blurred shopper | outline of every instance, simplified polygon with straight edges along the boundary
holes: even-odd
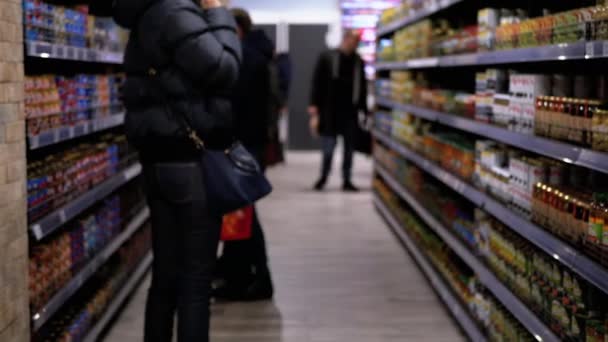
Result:
[[[238,34],[242,42],[243,50],[243,61],[240,72],[240,77],[233,94],[233,104],[235,119],[236,136],[244,145],[258,160],[261,166],[265,167],[265,155],[266,147],[269,142],[269,123],[273,111],[278,110],[274,93],[271,66],[274,55],[274,45],[262,30],[253,30],[253,23],[248,13],[242,9],[233,9],[232,11],[237,23]],[[231,241],[225,242],[223,253],[220,259],[218,273],[223,279],[223,284],[214,291],[214,297],[224,300],[247,301],[272,299],[274,291],[269,268],[264,234],[258,217],[257,210],[254,210],[252,233],[251,239],[241,241]]]
[[[200,4],[187,0],[113,0],[114,17],[119,24],[131,30],[124,66],[127,76],[123,97],[127,108],[126,129],[130,142],[138,148],[144,169],[145,183],[151,215],[154,257],[152,282],[147,301],[145,317],[145,341],[171,342],[175,313],[178,319],[177,338],[179,342],[209,342],[209,301],[212,272],[215,264],[222,217],[211,213],[207,202],[199,151],[188,137],[183,121],[187,120],[209,148],[227,148],[233,142],[231,104],[226,94],[230,94],[238,78],[241,49],[233,16],[218,0],[202,0]]]
[[[342,42],[338,49],[326,52],[321,55],[314,70],[311,101],[308,111],[310,115],[310,124],[313,134],[320,134],[322,142],[322,165],[320,178],[314,186],[315,190],[319,191],[323,190],[328,180],[331,169],[338,136],[342,136],[344,145],[343,168],[343,190],[349,192],[355,192],[359,189],[352,184],[352,174],[354,150],[354,142],[357,130],[358,120],[358,115],[360,111],[367,113],[367,88],[363,61],[356,51],[361,40],[358,32],[349,30],[344,34]]]

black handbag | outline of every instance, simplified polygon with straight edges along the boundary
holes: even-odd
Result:
[[[180,125],[194,145],[200,151],[206,189],[207,200],[211,211],[216,214],[223,215],[248,206],[272,193],[272,186],[264,175],[260,166],[256,160],[238,140],[229,148],[225,150],[208,149],[204,142],[193,128],[187,116],[180,110],[171,110],[171,103],[167,96],[161,96],[169,113],[173,113]],[[163,68],[149,68],[147,75],[150,79],[156,81],[161,94],[165,93],[164,89],[158,77],[158,70]]]
[[[217,150],[207,149],[203,141],[191,127],[184,115],[179,115],[182,119],[182,124],[187,132],[189,138],[201,153],[201,162],[203,169],[208,203],[211,210],[215,213],[223,215],[248,206],[272,193],[272,186],[264,175],[260,166],[256,160],[240,142],[236,142],[229,148],[225,150]]]

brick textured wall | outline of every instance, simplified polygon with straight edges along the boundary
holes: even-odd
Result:
[[[28,254],[25,189],[26,169],[26,153],[23,97],[23,80],[24,76],[23,59],[23,42],[21,4],[21,0],[0,0],[0,341],[29,341],[29,324],[27,266]]]

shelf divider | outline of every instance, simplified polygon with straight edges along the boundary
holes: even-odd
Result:
[[[115,175],[82,195],[63,207],[58,209],[36,222],[30,225],[29,228],[33,235],[38,241],[41,240],[55,231],[69,221],[104,198],[136,177],[141,174],[142,170],[141,164],[137,163],[119,172]]]
[[[377,103],[382,106],[403,111],[426,120],[438,122],[443,125],[501,142],[520,149],[556,159],[560,161],[584,167],[605,173],[608,173],[608,153],[599,152],[574,145],[532,135],[524,134],[513,131],[493,125],[454,115],[420,107],[414,105],[402,104],[397,103],[384,98],[378,98]]]
[[[30,151],[38,149],[70,140],[105,130],[123,125],[126,113],[122,112],[121,113],[113,114],[107,117],[94,120],[71,127],[63,127],[55,129],[33,136],[28,137]]]

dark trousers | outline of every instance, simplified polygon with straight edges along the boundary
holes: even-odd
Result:
[[[254,206],[252,229],[252,235],[250,239],[239,241],[228,241],[224,243],[224,248],[221,259],[222,266],[224,269],[226,280],[233,283],[232,285],[239,285],[233,282],[242,283],[243,286],[247,286],[251,274],[258,270],[267,270],[268,258],[265,237],[259,218],[256,207]],[[265,150],[263,146],[245,146],[248,150],[257,160],[264,170],[265,169],[264,154]]]
[[[209,342],[209,303],[213,268],[215,264],[222,217],[209,214],[205,192],[201,166],[197,163],[147,165],[144,169],[149,206],[151,211],[151,218],[154,256],[152,282],[147,301],[145,317],[145,342],[172,342],[175,312],[178,317],[178,325],[177,334],[179,342]]]
[[[321,178],[326,181],[329,176],[332,168],[334,155],[338,140],[338,136],[342,136],[344,147],[343,153],[342,172],[344,182],[350,182],[352,178],[352,174],[354,154],[355,124],[348,124],[339,134],[331,136],[327,135],[321,137],[322,143],[322,157]]]

